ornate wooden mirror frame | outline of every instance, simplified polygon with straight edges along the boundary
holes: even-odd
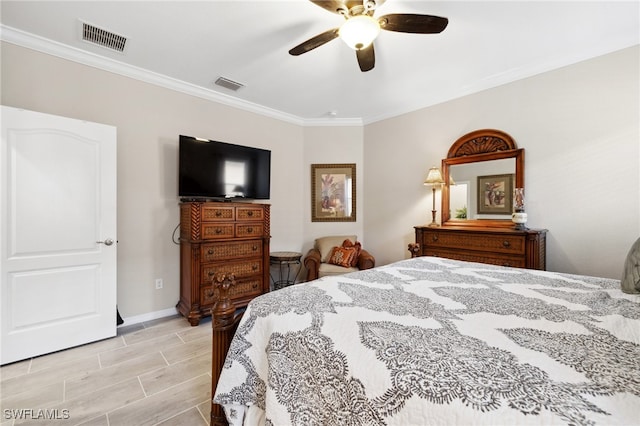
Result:
[[[512,158],[515,158],[515,173],[514,188],[524,188],[524,149],[518,149],[512,137],[504,132],[492,129],[481,129],[469,133],[461,137],[451,146],[446,159],[442,160],[441,168],[445,184],[442,189],[441,204],[441,221],[443,225],[495,227],[512,227],[511,217],[507,219],[459,219],[451,218],[450,207],[450,193],[449,189],[450,175],[450,167],[456,165]]]

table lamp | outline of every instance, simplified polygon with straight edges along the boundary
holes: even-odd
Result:
[[[436,188],[441,186],[444,182],[440,169],[437,167],[433,167],[429,169],[428,175],[425,181],[424,180],[424,185],[432,185],[432,200],[433,204],[432,211],[432,222],[427,226],[436,227],[440,225],[436,221],[436,213],[435,200]]]

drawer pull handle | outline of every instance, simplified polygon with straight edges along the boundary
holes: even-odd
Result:
[[[438,239],[438,235],[433,235],[432,237],[432,241],[436,242],[437,240],[438,242],[439,237]]]
[[[258,284],[256,283],[255,282],[252,286],[253,290],[254,289],[258,288]]]
[[[222,229],[220,228],[216,228],[215,232],[216,234],[220,234],[222,233]]]
[[[253,231],[253,229],[254,228],[251,227],[247,228],[247,232],[250,233],[254,232]]]
[[[504,262],[502,266],[509,267],[512,265],[508,262]]]
[[[214,293],[213,289],[209,289],[208,291],[207,289],[206,295],[208,298],[212,298]]]
[[[503,246],[507,248],[511,246],[509,245],[511,245],[509,241],[503,241]]]
[[[259,269],[258,265],[254,264],[253,266],[252,264],[252,270],[255,271]]]
[[[258,248],[257,245],[253,245],[252,248],[253,251],[257,251]]]
[[[222,216],[222,212],[220,211],[216,211],[215,214],[215,216],[219,217]]]
[[[208,273],[208,277],[209,275],[210,277],[215,275],[215,271],[209,271]]]
[[[250,217],[252,217],[254,213],[253,211],[248,211],[247,215]]]
[[[208,252],[209,255],[211,255],[215,252],[211,249],[209,249]]]

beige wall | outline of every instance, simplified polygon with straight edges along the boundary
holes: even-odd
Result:
[[[552,270],[618,277],[626,250],[640,234],[640,147],[638,99],[638,47],[633,48],[412,113],[360,127],[304,127],[251,113],[5,43],[2,47],[2,104],[113,125],[118,128],[118,302],[123,317],[135,317],[172,308],[178,300],[179,256],[171,235],[178,223],[177,172],[177,135],[185,134],[272,149],[271,250],[307,250],[318,235],[356,233],[381,264],[407,257],[406,244],[413,240],[413,226],[429,222],[431,206],[430,192],[421,184],[430,165],[438,165],[452,142],[464,133],[480,128],[497,128],[509,132],[526,151],[527,208],[531,226],[549,228],[548,268]],[[340,223],[310,223],[310,165],[314,163],[357,163],[357,222]],[[165,289],[154,289],[154,278],[164,278]]]
[[[364,190],[364,165],[362,160],[363,156],[363,127],[306,127],[304,133],[304,162],[305,166],[303,178],[305,191],[304,200],[304,237],[305,243],[304,248],[305,252],[313,246],[314,239],[322,236],[333,235],[357,235],[359,240],[366,244],[363,226],[365,214],[363,198]],[[335,164],[354,163],[356,167],[356,222],[311,222],[311,164]]]
[[[172,242],[172,233],[179,222],[177,188],[177,150],[179,133],[265,148],[272,150],[271,246],[273,250],[301,250],[303,244],[304,196],[303,165],[303,128],[298,126],[229,107],[9,44],[2,43],[2,104],[22,108],[117,126],[118,139],[118,304],[121,315],[129,317],[170,309],[177,303],[179,296],[179,247]],[[156,278],[164,278],[164,288],[156,291],[153,283]]]
[[[440,164],[452,143],[465,133],[482,128],[495,128],[508,132],[525,151],[525,180],[527,209],[530,227],[548,229],[547,266],[548,270],[620,278],[623,262],[631,245],[640,235],[640,128],[639,46],[621,51],[394,118],[365,126],[365,228],[369,248],[383,264],[407,256],[406,245],[414,239],[413,226],[430,223],[431,193],[422,183],[430,166]]]

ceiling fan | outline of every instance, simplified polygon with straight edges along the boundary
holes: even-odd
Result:
[[[341,27],[331,29],[309,39],[289,50],[289,54],[297,56],[314,49],[338,37],[355,50],[358,63],[362,73],[374,69],[375,59],[373,41],[381,30],[409,33],[424,34],[441,33],[449,23],[447,18],[429,15],[403,13],[399,14],[388,14],[378,18],[372,18],[377,7],[383,4],[386,0],[309,0],[313,3],[329,11],[343,16],[345,20]]]

